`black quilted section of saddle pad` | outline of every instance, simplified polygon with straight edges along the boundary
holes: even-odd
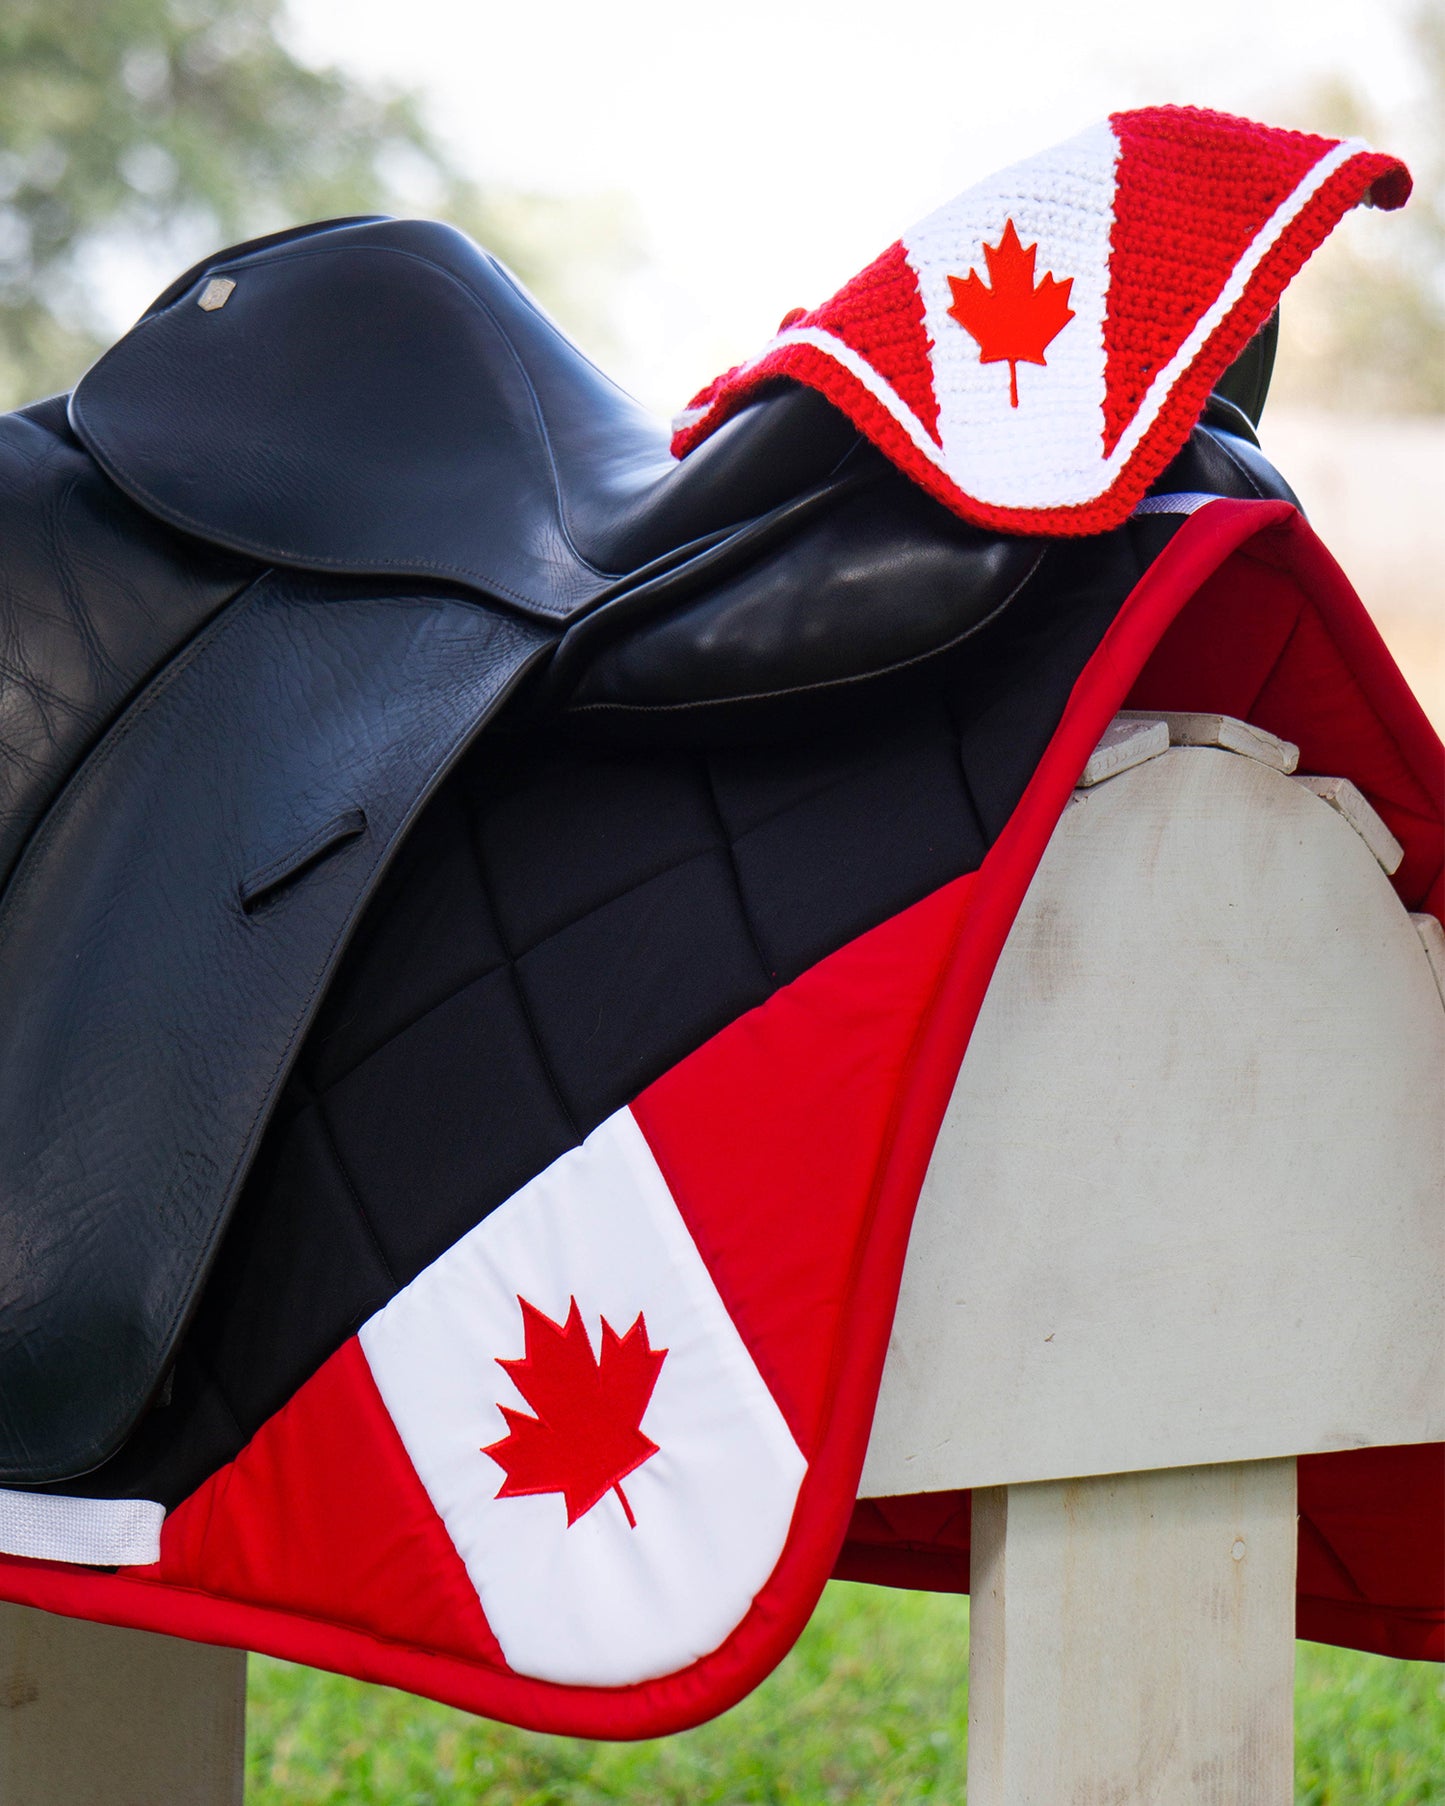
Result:
[[[980,862],[1034,771],[1076,678],[1129,589],[1178,522],[1156,516],[1099,539],[1057,544],[1037,580],[928,693],[845,729],[792,742],[719,751],[620,750],[500,732],[485,734],[419,822],[359,929],[272,1123],[162,1401],[113,1460],[56,1491],[179,1501],[237,1450],[343,1340],[452,1242],[671,1065],[811,964]]]

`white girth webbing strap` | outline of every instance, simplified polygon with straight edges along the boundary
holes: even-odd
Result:
[[[96,1499],[58,1496],[0,1489],[0,1553],[30,1558],[105,1567],[143,1565],[159,1560],[159,1537],[166,1510],[160,1503],[141,1499]]]

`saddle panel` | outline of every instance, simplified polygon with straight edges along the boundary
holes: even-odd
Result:
[[[282,1080],[360,909],[423,800],[460,750],[549,641],[541,629],[452,597],[394,595],[273,575],[261,578],[158,675],[95,749],[46,814],[0,901],[0,1153],[10,1253],[0,1283],[0,1478],[43,1482],[94,1468],[123,1441],[160,1383]]]
[[[1241,499],[1285,500],[1303,514],[1303,507],[1290,485],[1264,454],[1247,418],[1220,396],[1213,396],[1202,421],[1150,491],[1151,495],[1182,494],[1224,495]]]

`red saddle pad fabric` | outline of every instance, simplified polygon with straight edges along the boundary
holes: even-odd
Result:
[[[967,1497],[855,1501],[912,1217],[933,1143],[994,966],[1047,840],[1095,743],[1120,706],[1217,711],[1252,720],[1299,743],[1303,767],[1353,778],[1407,849],[1395,883],[1407,907],[1442,912],[1442,749],[1347,582],[1297,513],[1282,501],[1200,504],[1129,596],[1080,678],[1023,798],[983,864],[830,955],[694,1051],[453,1245],[361,1327],[229,1463],[167,1517],[156,1563],[104,1573],[53,1562],[0,1559],[0,1596],[70,1614],[260,1650],[397,1686],[540,1730],[600,1737],[652,1736],[692,1725],[737,1701],[789,1651],[831,1573],[911,1585],[967,1586]],[[1444,1470],[1438,1447],[1309,1457],[1301,1466],[1300,1634],[1408,1656],[1445,1655]]]
[[[918,223],[819,308],[790,313],[764,350],[705,387],[675,422],[674,453],[683,457],[765,385],[783,376],[819,389],[910,477],[967,520],[1018,534],[1089,534],[1119,525],[1183,443],[1215,383],[1269,315],[1287,283],[1348,210],[1362,201],[1391,210],[1407,199],[1411,181],[1402,163],[1355,140],[1335,141],[1193,108],[1159,107],[1116,114],[1064,143],[987,178]]]

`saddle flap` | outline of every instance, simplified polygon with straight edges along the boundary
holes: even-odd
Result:
[[[0,1480],[27,1485],[84,1473],[111,1455],[135,1427],[168,1367],[277,1094],[362,907],[426,797],[550,641],[545,629],[453,597],[360,597],[339,582],[280,574],[255,583],[139,695],[60,794],[0,898],[0,1115],[0,1192],[8,1203],[7,1258],[0,1283]]]

